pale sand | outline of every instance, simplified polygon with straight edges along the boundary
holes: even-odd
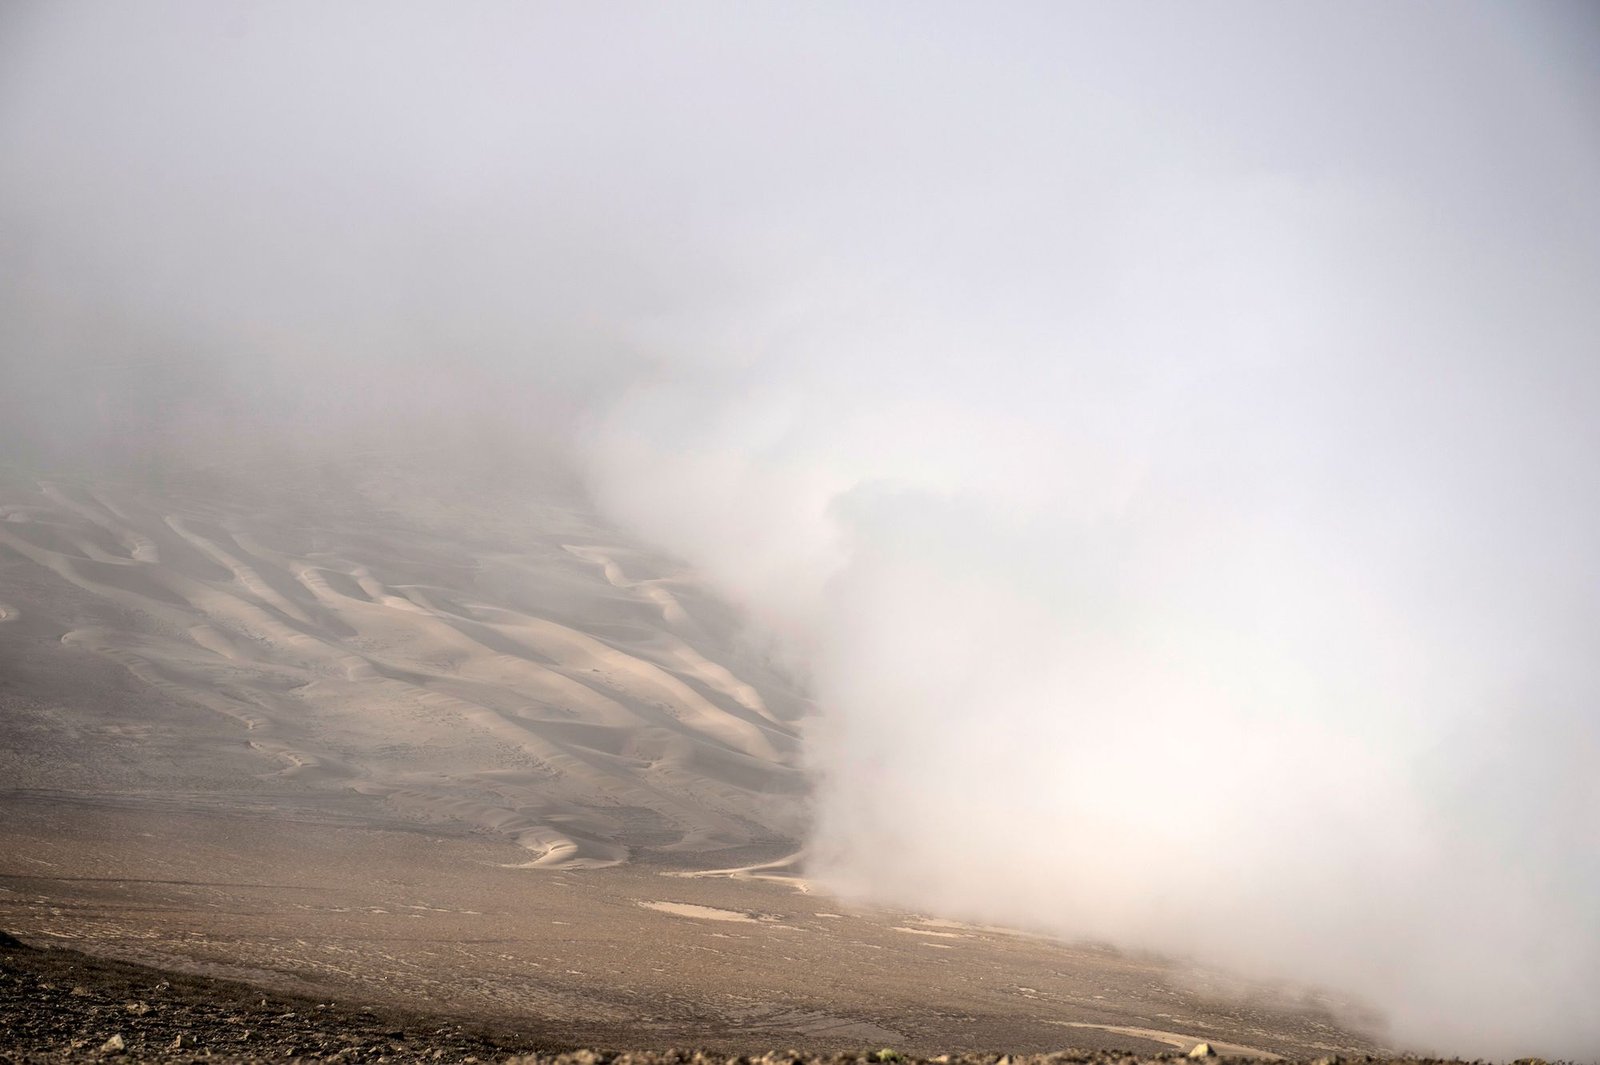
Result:
[[[641,907],[679,916],[698,919],[742,923],[757,923],[757,918],[747,913],[694,904],[652,900],[640,902]]]
[[[1075,1022],[1061,1022],[1065,1027],[1097,1029],[1168,1044],[1179,1049],[1186,1054],[1201,1043],[1208,1043],[1217,1054],[1232,1057],[1241,1057],[1267,1061],[1281,1060],[1281,1056],[1259,1048],[1210,1039],[1201,1036],[1144,1028]]]

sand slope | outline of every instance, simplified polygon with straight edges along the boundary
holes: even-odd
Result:
[[[805,703],[739,645],[733,618],[663,561],[622,542],[571,504],[541,503],[523,509],[391,505],[299,485],[273,504],[106,484],[11,477],[0,483],[0,748],[11,789],[82,794],[136,793],[206,804],[237,802],[422,822],[458,821],[514,839],[536,866],[590,866],[620,862],[643,850],[721,865],[737,848],[776,847],[800,835],[805,784],[796,762]]]

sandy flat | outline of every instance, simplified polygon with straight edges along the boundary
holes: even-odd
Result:
[[[201,811],[128,795],[87,800],[11,796],[0,832],[0,926],[33,944],[60,944],[116,958],[234,979],[332,1001],[434,1011],[531,1032],[558,1027],[576,1040],[608,1046],[713,1046],[740,1053],[795,1046],[824,1051],[888,1047],[930,1054],[954,1050],[1047,1051],[1067,1046],[1126,1050],[1147,1056],[1176,1049],[1169,1034],[1305,1058],[1365,1052],[1373,1044],[1343,1030],[1328,1012],[1302,1000],[1219,1002],[1194,992],[1181,971],[1158,961],[997,932],[950,941],[904,934],[905,913],[856,911],[846,920],[816,916],[815,898],[762,880],[669,878],[641,865],[537,871],[514,867],[518,844],[461,827],[403,828],[312,808]]]

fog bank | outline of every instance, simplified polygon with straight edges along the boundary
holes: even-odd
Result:
[[[822,710],[807,753],[818,782],[811,855],[827,884],[873,899],[1196,956],[1204,965],[1321,984],[1377,1004],[1403,1046],[1469,1055],[1600,1055],[1600,662],[1600,419],[1600,61],[1600,24],[1586,7],[1398,6],[676,7],[15,4],[0,17],[0,438],[13,461],[150,470],[243,452],[357,466],[374,450],[405,451],[424,470],[504,481],[532,468],[570,468],[611,518],[696,565],[774,638]]]

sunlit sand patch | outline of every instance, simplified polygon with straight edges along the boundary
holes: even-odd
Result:
[[[757,918],[747,913],[700,905],[662,901],[642,901],[638,904],[645,908],[678,916],[708,920],[748,923],[759,923]]]
[[[1239,1044],[1228,1043],[1192,1035],[1151,1029],[1080,1022],[1053,1021],[1058,1025],[1077,1028],[1091,1028],[1161,1042],[1173,1046],[1186,1053],[1203,1042],[1207,1044],[1220,1055],[1243,1057],[1266,1061],[1281,1061],[1283,1057],[1262,1049]]]
[[[759,880],[782,884],[802,894],[811,894],[811,883],[798,873],[805,856],[804,849],[772,861],[744,866],[704,870],[672,871],[661,874],[665,876],[689,879],[710,878],[723,878],[741,880]]]
[[[910,923],[924,928],[939,929],[960,933],[967,938],[985,935],[997,935],[1035,939],[1049,939],[1053,937],[1036,932],[1005,926],[975,923],[931,916],[913,916],[906,918]]]

